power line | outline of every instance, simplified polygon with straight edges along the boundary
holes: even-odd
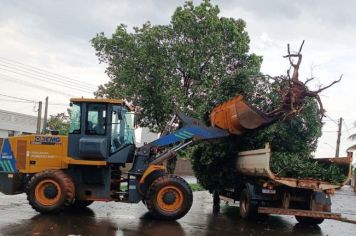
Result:
[[[10,76],[0,73],[0,79],[10,82],[19,84],[24,85],[25,85],[38,89],[46,91],[51,91],[51,92],[63,95],[70,97],[76,97],[77,95],[72,94],[64,92],[63,92],[53,89],[40,85],[36,85],[32,83]],[[10,78],[11,80],[7,79]]]
[[[30,102],[36,102],[38,101],[26,99],[17,97],[4,94],[0,93],[0,96],[11,98],[25,101]]]
[[[5,99],[1,99],[0,97],[0,102],[10,102],[21,103],[25,103],[30,104],[35,102],[33,101],[34,102],[27,101],[17,100]],[[69,106],[68,104],[60,103],[48,103],[48,105],[55,106]]]
[[[20,62],[2,57],[0,57],[0,60],[4,63],[11,65],[15,65],[15,66],[24,68],[29,71],[32,71],[36,73],[52,77],[57,77],[57,79],[59,78],[64,81],[66,81],[72,84],[74,83],[80,86],[84,86],[89,88],[90,89],[96,89],[97,87],[96,85],[88,83],[84,84],[83,83],[83,82],[69,77],[58,74],[51,72],[38,68],[24,64]]]
[[[52,83],[59,86],[67,88],[74,90],[79,90],[83,92],[90,93],[92,93],[92,91],[85,90],[79,87],[77,87],[69,85],[62,84],[61,82],[54,80],[53,79],[44,77],[40,78],[36,76],[34,76],[30,74],[23,73],[16,71],[3,68],[0,67],[0,70],[9,72],[22,76],[26,76],[26,79],[30,78],[41,81],[52,84]]]
[[[34,102],[27,101],[17,100],[5,99],[1,99],[0,97],[0,101],[5,102],[11,102],[26,103],[32,103]]]
[[[17,71],[19,70],[26,73],[40,77],[47,79],[50,79],[67,85],[74,86],[78,86],[84,89],[95,90],[96,88],[95,86],[91,87],[82,82],[70,81],[65,80],[61,78],[53,77],[53,76],[42,73],[37,72],[33,70],[30,70],[26,68],[20,67],[17,65],[7,64],[5,61],[5,63],[0,60],[0,66],[16,70]]]
[[[18,100],[5,99],[1,99],[0,97],[0,101],[11,102],[28,103],[37,103],[38,101],[26,99],[18,97],[8,95],[4,94],[1,94],[0,92],[0,96],[4,97],[13,98],[11,99],[16,99]],[[68,104],[62,103],[49,103],[49,105],[58,106],[68,106]]]
[[[344,121],[344,122],[346,130],[341,133],[343,133],[347,132],[350,137],[350,132],[349,131],[355,128],[354,126],[350,128],[348,126],[345,120]]]
[[[339,123],[328,115],[326,113],[326,117],[327,117],[333,122],[337,125],[339,125]]]

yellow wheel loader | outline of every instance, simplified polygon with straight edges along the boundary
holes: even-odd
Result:
[[[183,124],[181,128],[139,148],[135,148],[133,121],[133,113],[124,101],[111,99],[71,99],[70,126],[68,136],[53,135],[31,135],[10,137],[0,141],[0,191],[6,194],[17,194],[25,192],[30,205],[37,211],[43,213],[55,213],[70,207],[76,208],[85,207],[96,201],[112,201],[134,203],[143,202],[151,213],[157,218],[174,220],[183,217],[191,207],[193,198],[191,189],[185,180],[178,176],[167,174],[163,162],[175,156],[177,151],[199,140],[215,139],[228,136],[230,133],[239,134],[246,129],[254,129],[270,122],[263,114],[244,103],[242,97],[239,96],[215,108],[211,115],[212,127],[207,127],[198,120],[188,117],[183,114],[177,114]],[[123,173],[122,169],[129,163],[133,165],[128,173]]]

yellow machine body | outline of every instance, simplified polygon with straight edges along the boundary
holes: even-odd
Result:
[[[37,173],[49,169],[66,169],[70,165],[94,165],[99,166],[106,165],[106,161],[81,160],[77,160],[67,156],[68,148],[68,136],[52,135],[27,135],[25,136],[20,136],[8,138],[11,148],[14,159],[15,157],[16,169],[21,173]]]

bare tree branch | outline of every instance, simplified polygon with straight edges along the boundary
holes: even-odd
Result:
[[[312,77],[308,79],[304,82],[304,86],[305,85],[309,82],[315,79],[316,78]]]
[[[334,81],[329,85],[322,88],[316,91],[313,92],[318,93],[319,93],[325,90],[326,89],[327,89],[337,83],[340,82],[343,76],[344,75],[341,75],[338,80]]]
[[[304,100],[306,97],[310,97],[315,98],[317,102],[319,107],[318,112],[321,120],[325,115],[325,111],[322,102],[320,98],[319,93],[329,88],[342,80],[342,74],[338,80],[334,81],[329,85],[322,88],[316,91],[310,91],[306,84],[314,79],[314,76],[312,76],[305,81],[304,83],[299,80],[299,70],[302,60],[302,51],[305,41],[303,40],[301,44],[297,53],[291,53],[290,45],[287,43],[287,52],[288,54],[283,57],[289,59],[290,67],[287,71],[287,77],[285,77],[288,82],[288,87],[286,93],[282,91],[280,95],[282,99],[282,103],[281,107],[275,109],[268,113],[268,115],[274,118],[278,117],[279,118],[285,119],[294,115],[295,115],[303,109],[305,104]],[[281,84],[284,82],[282,81],[274,80]],[[290,73],[293,68],[293,73],[291,77]],[[292,60],[297,57],[296,61]]]

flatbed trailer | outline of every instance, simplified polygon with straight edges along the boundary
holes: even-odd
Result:
[[[240,214],[243,219],[254,218],[259,215],[273,214],[282,215],[293,215],[299,223],[318,224],[322,223],[324,219],[328,219],[343,220],[341,214],[331,212],[331,196],[335,190],[340,188],[348,182],[351,175],[351,171],[352,155],[350,154],[346,157],[315,159],[322,162],[331,162],[344,167],[346,177],[343,183],[338,184],[314,179],[306,179],[288,178],[280,177],[271,171],[270,167],[271,153],[270,145],[266,144],[265,148],[256,150],[240,152],[236,161],[237,174],[234,188],[219,192],[220,199],[228,201],[240,201]]]

